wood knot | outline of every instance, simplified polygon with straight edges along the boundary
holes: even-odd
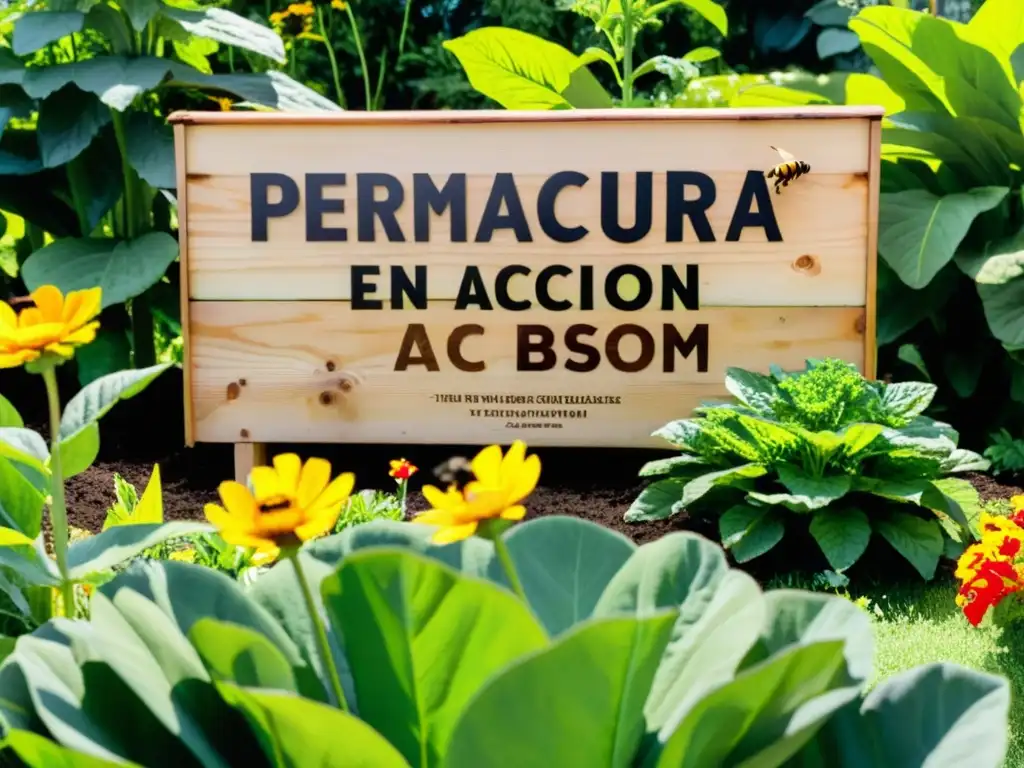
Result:
[[[236,382],[232,382],[227,385],[226,392],[227,400],[232,401],[238,398],[240,394],[240,385]]]
[[[338,387],[342,392],[348,392],[352,390],[353,386],[352,382],[348,378],[343,378],[339,380]]]
[[[322,405],[327,406],[331,405],[334,400],[334,393],[327,391],[322,391],[319,396],[319,401]]]
[[[250,434],[248,430],[244,428],[243,427],[240,431],[240,435],[242,438],[246,438],[246,439],[250,437]]]
[[[336,365],[333,360],[328,360],[325,364],[326,369],[328,372],[332,372],[336,369]]]
[[[861,313],[855,321],[854,328],[857,334],[864,334],[866,330],[866,314]]]
[[[792,267],[795,270],[813,276],[820,274],[821,270],[821,266],[819,260],[811,254],[805,254],[800,256],[793,262]]]
[[[240,378],[238,381],[239,385],[243,387],[247,385],[247,380],[244,378]]]

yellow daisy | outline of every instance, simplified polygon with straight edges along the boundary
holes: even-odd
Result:
[[[17,313],[8,303],[0,302],[0,368],[10,368],[39,359],[45,352],[66,359],[73,355],[75,347],[91,343],[95,338],[100,323],[92,319],[101,311],[101,288],[69,292],[66,298],[56,286],[45,285],[32,292],[31,298],[34,305]]]

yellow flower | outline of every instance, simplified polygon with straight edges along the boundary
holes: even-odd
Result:
[[[58,288],[47,284],[33,292],[31,298],[35,306],[25,308],[18,314],[8,303],[0,302],[0,368],[16,367],[24,363],[36,360],[46,353],[68,358],[72,357],[75,347],[93,342],[100,322],[92,320],[101,310],[101,288],[70,292],[65,298]]]
[[[461,491],[454,485],[443,491],[433,486],[424,486],[423,493],[432,508],[414,518],[414,522],[441,526],[431,539],[433,543],[444,544],[461,540],[473,535],[482,521],[498,518],[514,521],[522,520],[527,510],[519,503],[534,490],[539,479],[541,466],[537,455],[526,456],[526,445],[516,440],[504,456],[499,446],[493,445],[482,450],[470,463],[474,478]]]
[[[169,559],[173,561],[191,563],[195,561],[196,551],[192,548],[185,548],[187,549],[176,550],[170,553]]]
[[[280,549],[297,546],[301,542],[324,534],[332,529],[354,485],[354,476],[350,473],[341,474],[331,482],[331,464],[322,458],[311,458],[304,465],[296,454],[282,454],[274,457],[273,467],[262,466],[253,468],[251,475],[253,492],[243,485],[234,481],[225,481],[217,488],[224,506],[209,503],[205,507],[206,518],[216,527],[224,541],[239,546],[256,548],[256,553],[265,556],[276,555]]]
[[[1014,512],[1020,512],[1024,511],[1024,495],[1016,495],[1011,497],[1010,502]]]
[[[986,561],[995,557],[994,549],[991,543],[985,541],[969,545],[957,561],[957,566],[954,576],[959,580],[965,582],[972,580],[976,577],[981,565]]]
[[[330,6],[337,10],[344,11],[348,5],[342,0],[331,0]]]
[[[270,22],[280,34],[290,37],[297,37],[312,30],[312,18],[315,12],[313,1],[299,3],[292,3],[283,11],[272,13],[269,17]]]

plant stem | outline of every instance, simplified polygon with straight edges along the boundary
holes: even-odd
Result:
[[[126,135],[125,131],[124,116],[122,112],[112,108],[111,110],[116,139],[118,145],[122,169],[123,197],[123,230],[122,235],[131,240],[134,236],[135,220],[135,187],[130,164],[127,155]]]
[[[526,604],[527,599],[513,562],[502,536],[498,535],[493,540],[495,550],[506,576],[511,584],[513,592]]]
[[[299,551],[295,550],[288,557],[292,562],[295,572],[314,631],[318,651],[326,674],[339,708],[345,712],[349,711],[337,668],[330,647],[326,631],[300,561]]]
[[[373,109],[371,98],[371,88],[367,63],[360,36],[357,22],[350,3],[346,3],[345,8],[353,34],[354,40],[361,64],[365,91],[366,109],[369,111]]]
[[[631,106],[633,95],[633,53],[632,0],[622,0],[623,20],[624,27],[623,38],[623,71],[622,92],[623,108]]]
[[[403,521],[405,519],[407,508],[408,478],[400,482],[400,507]]]
[[[385,47],[379,60],[379,67],[377,83],[373,98],[373,109],[376,110],[380,108],[383,87],[387,65],[387,50]]]
[[[413,2],[413,0],[406,0],[402,27],[400,34],[396,63],[400,59],[404,52],[404,48],[410,19],[410,13]]]
[[[69,538],[69,527],[66,506],[60,454],[60,433],[61,411],[54,365],[50,365],[42,369],[42,375],[47,392],[51,439],[51,517],[53,541],[57,564],[60,576],[64,615],[74,619],[76,611],[73,584],[68,577],[67,555]]]
[[[343,92],[341,87],[339,71],[333,47],[324,21],[323,10],[321,6],[317,6],[317,16],[320,33],[324,40],[325,46],[331,69],[338,105],[343,109],[347,108]]]

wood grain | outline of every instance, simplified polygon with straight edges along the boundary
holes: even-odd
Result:
[[[864,376],[873,379],[877,377],[877,285],[878,227],[880,196],[881,119],[876,119],[871,122],[869,137],[869,150],[870,160],[869,175],[867,227],[866,268],[865,353]]]
[[[725,367],[737,365],[764,372],[772,362],[787,368],[801,367],[805,358],[834,354],[863,366],[863,308],[710,308],[692,312],[663,313],[652,309],[628,314],[609,310],[580,313],[455,311],[450,303],[436,302],[426,311],[356,312],[345,302],[192,302],[191,358],[197,440],[204,442],[402,442],[482,444],[521,437],[536,445],[570,445],[659,447],[649,433],[669,420],[686,417],[702,399],[726,396],[722,383]],[[675,372],[665,373],[661,365],[661,339],[653,365],[631,374],[614,369],[607,359],[586,375],[561,368],[568,354],[561,338],[568,325],[583,322],[598,327],[593,344],[603,350],[606,334],[617,324],[634,323],[651,329],[657,337],[664,322],[674,324],[685,336],[697,322],[709,325],[708,372],[698,373],[695,356],[678,360]],[[559,363],[553,371],[516,372],[516,325],[541,322],[554,330]],[[433,395],[620,396],[619,405],[436,403]],[[431,373],[418,366],[396,373],[395,360],[408,324],[423,322],[441,369]],[[446,358],[446,337],[451,328],[466,323],[481,323],[485,335],[469,337],[461,347],[466,360],[486,362],[486,369],[475,374],[456,370]],[[470,410],[550,412],[548,416],[471,416]],[[640,345],[631,337],[622,342],[622,357],[635,360]],[[587,418],[551,416],[550,411],[587,411]],[[557,424],[561,427],[531,427],[526,424]]]
[[[533,202],[546,176],[516,173],[516,179],[534,242],[517,242],[511,231],[498,231],[491,243],[451,243],[449,218],[433,217],[430,242],[413,242],[413,206],[408,199],[396,216],[408,242],[388,242],[378,225],[377,242],[357,242],[355,214],[328,214],[323,217],[325,226],[350,228],[349,242],[305,242],[305,206],[268,224],[268,242],[251,242],[248,176],[197,176],[188,180],[190,295],[193,299],[351,300],[351,266],[378,265],[383,273],[377,283],[380,294],[388,296],[390,267],[404,267],[412,275],[414,265],[428,266],[428,298],[455,299],[466,265],[476,265],[490,284],[499,268],[511,263],[528,265],[536,271],[554,262],[576,268],[591,264],[598,279],[618,264],[637,263],[658,270],[662,264],[675,264],[682,275],[686,264],[699,264],[702,306],[772,305],[861,306],[865,304],[865,255],[867,240],[866,175],[810,173],[771,199],[784,242],[767,242],[763,229],[746,229],[737,243],[725,241],[745,173],[725,172],[714,175],[718,196],[707,215],[717,241],[700,243],[689,219],[684,222],[682,243],[665,243],[665,173],[654,174],[652,233],[635,244],[623,245],[604,238],[594,214],[600,210],[600,189],[596,179],[581,189],[566,190],[559,198],[558,216],[568,227],[581,223],[591,229],[587,237],[575,243],[558,243],[544,237]],[[487,199],[492,177],[474,174],[468,178],[468,230],[471,237]],[[636,177],[628,176],[620,188],[625,223],[632,220]],[[354,190],[335,188],[330,196],[347,197],[350,210],[353,206]],[[412,190],[412,173],[395,172],[407,190]]]
[[[184,415],[185,419],[184,430],[185,444],[191,447],[195,442],[191,367],[189,357],[189,351],[191,347],[189,300],[191,293],[189,278],[188,247],[189,238],[188,231],[187,170],[186,129],[184,125],[177,124],[173,127],[175,151],[179,243],[179,262],[180,320],[184,354],[183,369]]]

